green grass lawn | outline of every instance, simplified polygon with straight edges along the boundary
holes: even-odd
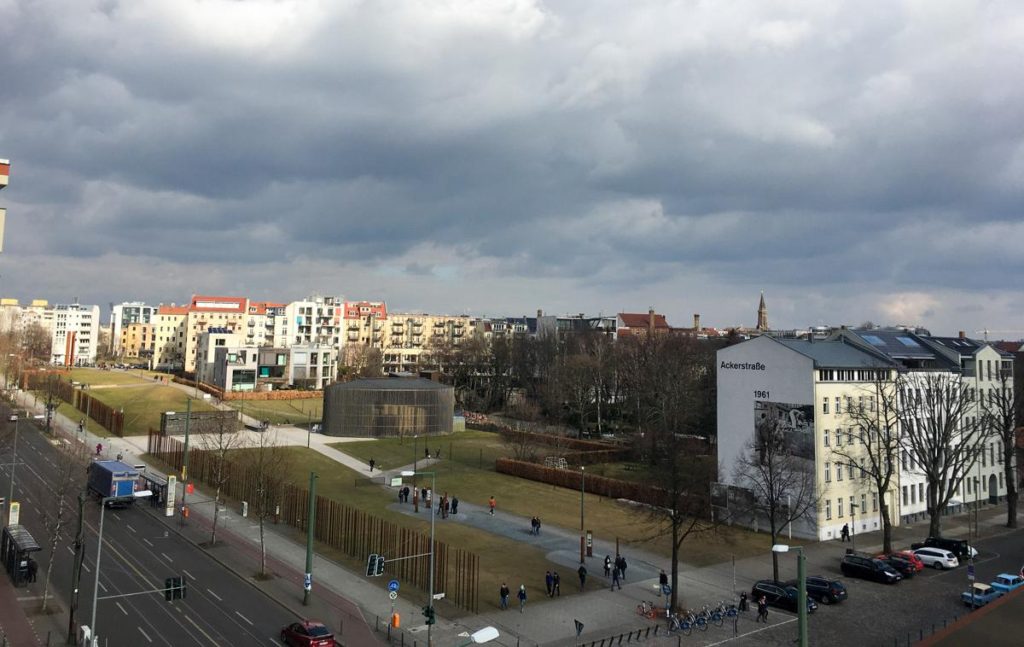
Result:
[[[323,403],[322,398],[312,398],[310,399],[276,400],[229,400],[224,402],[236,409],[242,410],[244,414],[262,420],[268,420],[273,424],[292,424],[303,427],[311,422],[320,423],[322,416]]]
[[[147,376],[140,376],[138,371],[129,372],[97,369],[89,368],[75,368],[71,370],[71,379],[76,382],[92,385],[111,385],[134,384],[145,383],[153,380]]]
[[[466,431],[430,440],[431,456],[440,446],[442,459],[431,467],[437,472],[438,490],[458,496],[460,500],[485,505],[489,496],[494,495],[501,509],[526,517],[539,516],[544,523],[575,530],[579,528],[580,510],[580,490],[563,488],[494,472],[495,459],[501,456],[512,456],[512,451],[495,432]],[[611,541],[615,539],[664,556],[671,555],[670,540],[661,534],[656,524],[632,505],[588,493],[584,499],[585,525],[596,537]],[[684,544],[682,561],[696,566],[716,563],[734,554],[738,557],[759,553],[769,548],[769,541],[762,536],[738,528],[721,528],[712,541],[706,537],[687,540]],[[371,441],[331,444],[333,448],[366,462],[371,458],[386,470],[413,464],[414,444],[408,440],[389,438]],[[608,477],[618,477],[618,472],[631,475],[631,480],[642,480],[644,472],[640,469],[629,471],[607,468]],[[415,445],[416,460],[424,458],[423,441]]]
[[[123,408],[125,416],[124,435],[146,435],[149,429],[159,429],[161,413],[168,411],[185,411],[188,394],[174,387],[153,383],[145,386],[133,386],[122,388],[98,389],[89,393],[96,399],[115,408]],[[216,408],[202,400],[192,399],[192,411],[212,411]]]

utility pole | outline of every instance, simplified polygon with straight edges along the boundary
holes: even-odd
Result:
[[[306,565],[304,586],[303,605],[308,606],[311,594],[312,584],[313,544],[314,537],[316,484],[318,476],[315,472],[310,472],[309,496],[308,503],[306,559]]]
[[[83,489],[78,496],[78,503],[79,509],[77,529],[74,544],[74,558],[72,578],[72,587],[70,599],[68,632],[66,645],[75,645],[77,641],[76,622],[75,618],[79,599],[79,588],[84,552],[84,538],[83,515],[86,493]]]

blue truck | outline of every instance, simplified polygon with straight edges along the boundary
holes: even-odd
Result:
[[[92,462],[89,467],[88,478],[88,489],[101,499],[112,497],[105,504],[109,507],[125,507],[134,503],[135,499],[134,493],[140,490],[140,473],[132,466],[117,460],[98,460]]]

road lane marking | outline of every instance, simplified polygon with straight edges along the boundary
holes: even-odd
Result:
[[[75,553],[75,552],[73,548],[69,546],[66,546],[66,548],[73,556]]]
[[[134,533],[136,533],[136,531],[130,524],[126,524],[126,528],[131,532]]]
[[[196,580],[195,576],[194,576],[186,570],[182,568],[182,572],[188,577],[193,580]]]
[[[251,621],[239,612],[235,610],[235,614],[239,616],[241,618],[247,623],[251,626],[253,625],[252,621]]]
[[[208,639],[210,643],[215,645],[220,643],[216,641],[205,631],[197,624],[192,620],[190,616],[184,615],[184,619],[194,626],[196,630]]]
[[[146,639],[148,642],[152,643],[153,641],[146,633],[142,628],[143,627],[139,626],[138,629]]]
[[[152,548],[153,546],[154,548],[154,544],[147,539],[143,537],[142,541]]]
[[[211,589],[207,588],[208,593],[222,603],[223,599],[214,592]]]
[[[128,613],[124,608],[119,602],[115,602],[116,606],[126,615],[128,615]]]
[[[98,584],[99,588],[103,590],[104,593],[108,592],[108,590],[106,586],[101,582],[98,582]]]
[[[82,567],[87,573],[91,573],[91,569],[83,562],[82,565]]]
[[[173,561],[171,557],[170,557],[165,553],[161,552],[160,554],[169,562],[173,563]]]
[[[789,623],[796,622],[799,618],[790,618],[782,622],[771,625],[745,633],[720,641],[708,645],[707,647],[714,647],[718,645],[722,645],[733,641],[784,625]]]

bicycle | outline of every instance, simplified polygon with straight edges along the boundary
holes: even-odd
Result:
[[[697,627],[701,631],[707,631],[708,627],[707,618],[703,614],[703,612],[696,612],[692,610],[688,610],[688,615],[692,625]]]
[[[658,615],[658,611],[653,602],[647,601],[643,601],[635,608],[638,615],[651,619],[655,619]]]
[[[682,617],[676,614],[670,614],[668,620],[668,631],[671,633],[676,631],[680,631],[685,635],[691,635],[694,623],[691,620],[692,616]]]

